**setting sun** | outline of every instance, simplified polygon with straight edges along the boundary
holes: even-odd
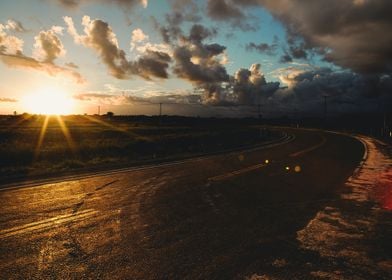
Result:
[[[64,91],[60,89],[50,88],[44,88],[31,93],[24,98],[24,105],[28,113],[40,114],[51,115],[63,115],[72,114],[74,107],[74,103],[71,97]]]

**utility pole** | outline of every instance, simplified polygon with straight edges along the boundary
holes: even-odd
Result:
[[[98,106],[98,117],[100,114],[100,106]]]

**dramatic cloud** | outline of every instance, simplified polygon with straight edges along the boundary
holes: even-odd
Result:
[[[132,51],[136,50],[139,53],[144,54],[150,51],[158,53],[166,53],[170,55],[172,54],[172,51],[169,45],[164,43],[151,43],[149,40],[149,36],[144,33],[142,29],[138,28],[132,31],[130,46],[130,50]]]
[[[94,0],[56,0],[56,1],[65,6],[69,8],[75,8],[83,4],[97,2],[105,3],[110,4],[114,4],[122,6],[124,8],[131,8],[138,4],[142,5],[145,9],[146,8],[148,4],[148,0],[98,0],[92,1]]]
[[[278,19],[284,23],[288,31],[288,47],[281,58],[281,62],[290,62],[294,59],[307,59],[310,53],[316,53],[323,56],[326,60],[342,67],[350,69],[358,73],[371,74],[377,73],[379,74],[392,72],[392,50],[391,46],[392,36],[390,29],[392,22],[391,12],[392,8],[392,2],[388,0],[330,0],[327,5],[325,0],[315,0],[308,3],[300,0],[207,0],[207,13],[213,20],[231,21],[240,20],[242,24],[250,21],[249,17],[245,16],[246,9],[253,5],[260,4],[267,9]],[[269,51],[271,45],[251,43],[247,46],[249,50]]]
[[[197,3],[193,0],[168,0],[171,5],[172,10],[174,13],[178,13],[182,15],[184,19],[185,19],[190,22],[194,22],[195,23],[201,21],[200,10],[200,9]]]
[[[23,49],[23,44],[24,44],[23,40],[20,39],[14,36],[10,35],[6,33],[7,27],[1,24],[0,25],[0,54],[12,54],[21,53]]]
[[[23,40],[9,35],[4,31],[5,27],[0,24],[0,60],[5,64],[10,67],[22,68],[36,70],[44,72],[52,76],[63,75],[67,76],[73,79],[78,83],[83,83],[84,81],[81,75],[77,72],[54,64],[54,60],[59,56],[65,54],[65,50],[60,40],[56,35],[56,33],[61,33],[61,28],[55,26],[47,31],[41,31],[35,38],[35,55],[37,58],[30,57],[23,54]]]
[[[157,51],[147,50],[146,53],[135,62],[131,63],[131,68],[136,70],[132,70],[134,74],[140,75],[142,78],[148,79],[152,76],[160,78],[168,78],[167,69],[172,58],[166,53]]]
[[[287,49],[281,57],[280,60],[281,63],[289,63],[293,61],[293,59],[291,55],[287,52]]]
[[[262,72],[260,64],[254,64],[248,69],[240,69],[231,77],[229,82],[204,85],[200,90],[199,94],[193,94],[189,92],[178,94],[173,94],[157,91],[141,95],[130,92],[126,90],[112,89],[108,92],[93,92],[81,93],[74,96],[75,99],[103,104],[116,106],[138,104],[150,105],[165,104],[166,108],[171,104],[174,113],[184,110],[184,114],[193,107],[186,107],[185,105],[195,106],[192,112],[197,114],[202,112],[200,108],[205,107],[211,112],[217,112],[223,107],[231,108],[223,114],[235,114],[242,116],[256,113],[260,103],[263,115],[268,116],[279,116],[283,115],[300,116],[323,116],[325,95],[327,96],[328,110],[330,115],[354,112],[373,112],[388,109],[387,105],[391,103],[392,96],[388,94],[392,89],[392,78],[388,76],[368,78],[349,72],[335,72],[327,68],[320,68],[306,71],[293,68],[280,71],[286,75],[280,77],[282,82],[289,86],[280,88],[278,82],[267,82]],[[378,98],[373,98],[374,94],[368,93],[377,91]]]
[[[252,0],[239,1],[233,0],[207,0],[207,12],[208,16],[215,20],[223,22],[227,22],[231,23],[232,27],[239,28],[245,31],[254,30],[258,29],[258,24],[255,22],[250,22],[251,17],[248,16],[240,6],[252,6],[256,5],[256,1]],[[242,3],[236,3],[240,1]]]
[[[217,55],[222,54],[225,49],[225,47],[215,44],[213,45],[193,45],[192,47],[184,46],[177,47],[174,51],[174,59],[176,63],[174,67],[174,72],[178,77],[183,78],[196,83],[207,83],[227,81],[229,77],[224,66],[217,60]]]
[[[184,37],[183,33],[180,27],[180,26],[183,22],[187,20],[183,13],[182,13],[178,11],[174,11],[174,12],[165,15],[166,22],[167,24],[163,26],[160,25],[156,20],[154,21],[155,27],[160,33],[164,42],[164,43],[169,44],[176,43],[175,41]]]
[[[304,39],[304,44],[301,48],[292,50],[291,55],[295,54],[299,57],[305,57],[304,49],[321,48],[324,52],[325,59],[343,67],[351,69],[359,73],[387,73],[392,71],[392,50],[391,46],[392,36],[390,29],[392,22],[391,12],[392,8],[392,1],[388,0],[361,1],[351,0],[330,0],[327,5],[325,0],[316,0],[305,3],[301,0],[259,0],[259,2],[286,25],[291,36],[299,36]]]
[[[266,54],[272,56],[276,54],[276,51],[278,47],[279,42],[278,37],[275,36],[273,41],[272,44],[262,43],[257,44],[257,43],[252,42],[246,45],[246,50],[251,51],[255,50],[256,51],[263,54],[265,53]]]
[[[173,58],[174,62],[173,71],[180,78],[188,80],[198,86],[204,84],[217,83],[229,80],[229,76],[226,71],[224,64],[227,59],[225,53],[226,47],[218,44],[205,44],[204,40],[215,36],[217,31],[212,28],[207,28],[200,24],[193,24],[190,29],[188,35],[185,35],[182,30],[178,27],[178,23],[184,21],[180,14],[176,14],[166,16],[167,26],[157,27],[160,31],[165,42],[170,45],[173,52]]]
[[[391,89],[392,55],[392,34],[389,29],[392,25],[392,18],[389,14],[392,10],[392,2],[385,0],[368,1],[364,0],[329,0],[327,6],[323,0],[315,0],[305,4],[300,0],[225,0],[219,1],[209,0],[207,4],[207,12],[211,19],[230,22],[241,20],[243,24],[250,20],[246,15],[247,8],[252,5],[260,4],[268,10],[287,27],[287,46],[284,46],[281,61],[293,63],[294,59],[307,60],[315,55],[319,55],[327,61],[346,69],[350,69],[355,72],[345,71],[338,72],[326,69],[294,71],[291,76],[281,77],[282,82],[288,85],[288,88],[279,88],[279,83],[259,82],[265,88],[262,90],[250,81],[252,69],[240,69],[228,81],[212,82],[202,85],[205,103],[214,104],[252,104],[262,101],[267,107],[289,111],[308,112],[318,113],[326,95],[334,112],[369,110],[377,111],[380,107],[392,105]],[[279,44],[275,39],[271,44],[251,42],[245,46],[248,51],[256,51],[270,55],[275,55]],[[165,33],[170,39],[173,35],[172,29],[167,28]],[[270,94],[259,95],[263,90]]]
[[[174,62],[173,71],[178,77],[192,82],[196,90],[201,95],[201,102],[204,104],[223,106],[254,105],[262,98],[266,98],[275,92],[279,87],[279,83],[267,83],[262,73],[260,64],[253,64],[250,69],[241,69],[236,72],[234,76],[230,76],[227,72],[225,65],[228,59],[226,53],[226,46],[215,43],[204,43],[207,39],[212,40],[217,33],[217,30],[213,28],[207,28],[200,24],[192,24],[187,35],[178,27],[178,23],[183,21],[182,15],[175,13],[166,17],[167,25],[163,27],[159,26],[156,28],[162,31],[162,36],[173,49],[173,58]],[[273,41],[277,44],[277,38]]]
[[[52,63],[57,57],[65,55],[66,52],[62,43],[58,36],[55,34],[62,34],[62,28],[55,26],[50,30],[46,31],[41,31],[35,38],[35,45],[34,43],[35,51],[35,57],[43,61],[43,62]]]
[[[305,71],[296,71],[293,69],[292,73],[281,77],[282,82],[289,86],[286,88],[282,88],[275,92],[266,102],[267,108],[273,108],[282,112],[293,113],[312,113],[318,115],[322,114],[323,110],[325,96],[326,96],[329,110],[331,114],[354,112],[373,111],[373,112],[386,109],[391,103],[392,97],[389,93],[392,89],[392,81],[391,77],[386,75],[380,78],[377,76],[366,76],[355,74],[349,71],[341,72],[335,72],[327,68]]]
[[[215,19],[222,20],[232,19],[234,18],[241,19],[245,17],[245,16],[241,9],[235,5],[232,1],[228,0],[209,0],[207,3],[207,12],[210,17]]]
[[[229,24],[234,29],[238,28],[244,31],[256,31],[259,27],[259,23],[254,16],[250,15],[249,11],[243,9],[243,6],[250,7],[257,5],[257,1],[253,0],[241,1],[241,4],[236,0],[207,0],[206,6],[203,1],[187,0],[169,0],[172,5],[172,11],[168,16],[168,21],[172,23],[171,26],[176,26],[183,21],[195,23],[202,21],[203,15],[207,14],[212,20],[225,24]],[[170,32],[171,30],[165,30]]]
[[[171,59],[167,53],[151,50],[146,50],[146,52],[135,61],[129,61],[126,56],[126,54],[123,50],[119,48],[118,42],[115,34],[109,24],[99,19],[91,20],[89,16],[84,16],[82,22],[84,29],[85,35],[79,35],[74,25],[72,18],[68,17],[63,17],[68,27],[68,33],[72,36],[77,44],[81,44],[96,51],[105,65],[107,66],[110,74],[119,79],[127,79],[134,74],[147,79],[154,77],[161,78],[168,78],[168,74],[167,70]]]
[[[254,64],[248,69],[241,68],[231,77],[229,82],[221,84],[220,86],[209,87],[204,93],[203,99],[204,103],[216,105],[258,105],[264,100],[270,97],[273,93],[279,89],[280,82],[266,82],[264,75],[261,71],[261,64]]]

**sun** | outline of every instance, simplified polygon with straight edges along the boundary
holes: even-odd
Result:
[[[24,106],[28,112],[33,114],[56,115],[67,115],[72,113],[74,108],[74,102],[72,98],[63,90],[58,88],[42,88],[25,96],[24,101]]]

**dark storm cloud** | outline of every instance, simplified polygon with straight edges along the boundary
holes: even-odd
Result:
[[[221,20],[233,19],[234,18],[241,19],[245,17],[245,16],[241,9],[232,2],[233,1],[227,0],[208,0],[207,5],[207,12],[210,17],[214,19]]]
[[[270,55],[272,56],[276,54],[276,51],[278,47],[279,42],[277,37],[275,36],[273,41],[271,44],[265,43],[257,43],[259,44],[252,42],[247,44],[245,48],[249,51],[253,51],[254,50],[260,53]]]
[[[183,30],[178,27],[178,23],[183,21],[182,17],[176,13],[166,16],[166,25],[156,27],[162,31],[162,36],[165,41],[170,44],[173,51],[173,62],[174,60],[173,72],[179,77],[190,81],[196,85],[228,81],[229,76],[222,62],[222,57],[227,47],[216,43],[210,44],[204,43],[204,40],[213,38],[217,33],[216,29],[212,28],[207,28],[200,24],[192,24],[187,35],[184,34]]]
[[[254,64],[248,69],[240,69],[235,73],[233,82],[232,83],[233,88],[233,92],[237,98],[238,104],[257,104],[257,103],[261,97],[265,98],[270,92],[265,91],[265,86],[267,86],[267,83],[263,73],[261,71],[261,64]],[[279,88],[279,83],[275,84],[276,88],[271,91],[273,92]]]
[[[325,68],[303,71],[297,71],[280,79],[289,86],[284,87],[278,82],[267,82],[258,64],[254,64],[248,69],[240,69],[231,77],[229,82],[225,83],[204,85],[202,99],[203,104],[223,106],[243,106],[243,110],[248,110],[253,106],[261,104],[264,114],[269,116],[287,114],[304,115],[308,114],[320,116],[324,109],[324,96],[327,96],[329,112],[333,114],[338,114],[354,112],[373,112],[390,110],[392,103],[392,78],[388,75],[366,75],[356,74],[350,71],[338,72]]]
[[[173,71],[178,77],[183,78],[196,83],[210,83],[226,81],[229,79],[229,75],[227,74],[226,69],[220,62],[216,60],[217,52],[211,52],[208,48],[209,45],[199,45],[192,48],[187,47],[189,46],[181,46],[177,47],[174,51],[173,57],[175,61],[175,65]]]
[[[272,85],[272,95],[264,101],[268,108],[285,111],[295,110],[307,112],[317,112],[322,104],[324,99],[323,95],[329,95],[328,99],[336,112],[355,111],[377,111],[380,107],[387,108],[392,106],[391,86],[392,58],[392,35],[390,31],[392,26],[392,1],[384,0],[336,0],[328,1],[320,0],[306,1],[298,0],[216,1],[210,0],[208,9],[210,17],[215,20],[224,19],[230,21],[240,18],[244,21],[248,20],[244,15],[247,7],[256,3],[260,4],[268,10],[287,27],[287,46],[283,48],[283,55],[280,62],[291,62],[296,59],[309,59],[315,54],[334,64],[353,71],[336,72],[329,69],[324,69],[298,73],[285,81],[290,83],[290,87],[277,89],[276,85]],[[248,77],[250,73],[243,69],[236,73],[237,78],[230,78],[230,84],[231,92],[221,87],[211,87],[207,94],[214,100],[219,100],[219,95],[225,99],[235,97],[246,103],[252,102],[249,86],[240,82]],[[245,49],[273,54],[273,44],[259,43],[249,43]]]
[[[306,49],[305,50],[304,45],[300,45],[302,46],[290,46],[290,53],[293,58],[300,59],[307,59],[308,55]]]
[[[255,105],[261,98],[266,98],[275,92],[279,87],[279,82],[267,83],[261,69],[260,64],[254,64],[248,69],[241,69],[236,72],[234,76],[228,75],[225,65],[226,46],[216,43],[205,43],[206,39],[211,40],[217,35],[217,30],[213,28],[208,28],[200,24],[194,24],[190,27],[187,35],[178,27],[178,23],[184,20],[180,15],[174,13],[166,16],[166,25],[160,26],[157,23],[157,29],[162,31],[163,38],[170,44],[173,51],[173,72],[178,77],[190,81],[195,86],[196,90],[201,96],[201,103],[217,106]],[[277,45],[277,38],[275,38],[273,44]]]
[[[199,43],[207,38],[214,36],[218,33],[217,32],[215,29],[211,29],[207,28],[200,24],[194,24],[191,28],[189,34],[188,40],[193,43]]]
[[[314,52],[323,56],[326,60],[344,68],[348,68],[358,73],[392,73],[392,33],[390,32],[392,24],[392,0],[332,0],[328,1],[322,0],[307,1],[297,0],[209,0],[207,4],[208,15],[213,19],[217,20],[234,21],[240,19],[243,23],[250,20],[244,16],[247,8],[258,3],[270,11],[274,16],[285,24],[289,34],[288,49],[282,61],[291,61],[295,59],[307,59],[310,53]],[[262,50],[268,48],[264,45],[253,44],[249,48]],[[300,38],[304,41],[298,44],[292,42],[292,38]]]
[[[194,22],[195,23],[201,21],[202,18],[200,12],[200,8],[197,3],[193,0],[169,0],[170,5],[171,3],[171,8],[173,13],[180,13],[185,20],[190,22]]]
[[[193,22],[194,30],[190,35],[190,37],[195,36],[206,36],[206,34],[198,35],[196,31],[212,33],[217,33],[213,29],[209,30],[200,25],[194,23],[200,19],[198,15],[194,14],[190,15],[185,12],[187,11],[179,10],[175,9],[174,11],[170,13],[165,15],[166,24],[162,26],[153,18],[155,28],[160,32],[162,38],[165,43],[169,43],[173,40],[176,40],[182,38],[182,36],[185,41],[186,39],[184,36],[182,31],[181,26],[184,22]],[[197,28],[201,28],[198,31]]]
[[[298,46],[294,45],[290,45],[288,50],[284,48],[283,50],[283,54],[280,58],[280,62],[283,63],[289,63],[293,62],[294,59],[308,59],[308,52],[303,46],[303,45]],[[315,52],[313,49],[312,51],[308,51],[313,53]]]
[[[294,36],[300,36],[304,39],[306,48],[323,48],[325,52],[324,56],[326,60],[359,73],[387,73],[392,71],[392,33],[390,32],[392,24],[392,0],[332,0],[328,1],[318,0],[304,2],[300,0],[259,0],[259,2],[286,25],[290,33]],[[294,49],[294,53],[304,58],[304,51]]]
[[[171,57],[167,53],[163,52],[147,50],[146,53],[135,62],[131,64],[131,67],[138,70],[132,70],[133,73],[139,75],[148,80],[151,76],[165,79],[168,78],[167,68],[169,67],[169,62],[171,61]]]
[[[155,21],[155,27],[161,33],[163,41],[171,46],[173,53],[173,73],[178,77],[190,81],[198,88],[203,89],[206,94],[219,95],[216,91],[221,92],[222,83],[228,83],[231,78],[226,69],[225,63],[227,63],[226,46],[216,43],[205,43],[206,39],[210,41],[217,35],[218,30],[212,27],[208,28],[202,24],[194,23],[190,26],[188,32],[184,32],[181,26],[185,26],[183,22],[191,22],[182,11],[187,8],[184,4],[174,0],[172,2],[174,10],[165,16],[165,24],[162,25]],[[217,5],[223,5],[224,13],[237,16],[236,12],[231,9],[228,5],[234,4],[230,1],[207,2],[210,13],[216,14]],[[193,3],[193,1],[186,1]]]
[[[243,6],[247,6],[246,7],[255,5],[255,1],[251,0],[245,1],[241,1],[241,3],[236,3],[239,1],[233,0],[207,0],[207,15],[214,20],[219,21],[225,23],[229,23],[234,28],[238,28],[244,31],[256,31],[259,27],[258,22],[254,20],[254,18],[248,14],[246,10],[242,9]]]
[[[293,61],[293,59],[291,55],[287,52],[287,49],[281,57],[280,60],[281,63],[289,63]]]
[[[203,102],[206,104],[217,105],[221,106],[256,105],[267,99],[275,92],[279,89],[280,82],[267,82],[261,70],[261,64],[254,64],[248,69],[241,68],[232,76],[228,82],[219,84],[209,84],[208,86],[204,85]]]
[[[271,107],[282,111],[302,113],[318,113],[323,112],[324,96],[327,96],[330,111],[334,113],[342,113],[366,111],[376,111],[384,109],[391,105],[392,97],[390,93],[392,89],[392,81],[391,77],[386,75],[380,78],[376,75],[366,76],[347,71],[343,72],[335,72],[327,68],[313,70],[301,72],[281,78],[283,81],[288,84],[288,88],[282,88],[277,91],[267,100],[267,104]]]
[[[168,74],[167,70],[171,60],[170,56],[166,53],[158,51],[148,50],[140,56],[137,60],[131,61],[127,59],[125,51],[119,48],[116,36],[107,22],[98,19],[92,20],[87,16],[83,16],[83,22],[85,35],[79,35],[74,26],[72,18],[66,16],[64,19],[68,27],[68,31],[76,43],[81,44],[96,51],[104,64],[108,67],[109,73],[114,77],[120,79],[129,79],[132,75],[136,75],[146,79],[151,79],[152,77],[161,78],[168,78]]]
[[[275,45],[273,45],[265,43],[261,43],[257,44],[253,42],[250,43],[246,45],[246,50],[250,51],[255,50],[259,52],[260,53],[264,53],[270,55],[274,55],[277,48]]]

